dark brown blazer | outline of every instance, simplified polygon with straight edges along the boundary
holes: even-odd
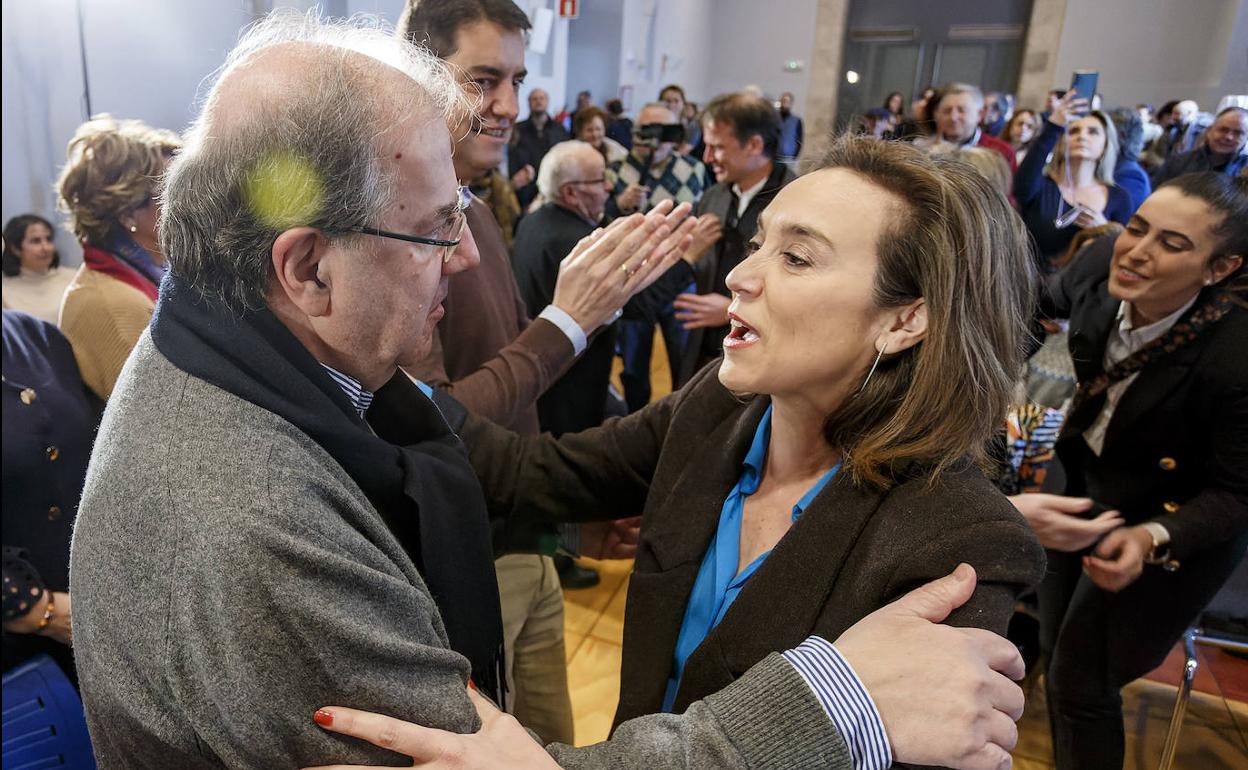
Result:
[[[518,437],[471,417],[462,432],[494,515],[548,518],[596,518],[643,514],[641,541],[629,588],[625,622],[621,696],[616,722],[659,711],[689,593],[716,528],[724,500],[741,475],[742,463],[769,399],[738,400],[718,382],[718,363],[706,368],[682,390],[630,416],[608,421],[602,427],[558,439]],[[813,633],[833,640],[856,621],[916,586],[950,572],[960,561],[974,565],[981,581],[971,600],[948,619],[955,625],[980,627],[1004,633],[1018,593],[1039,582],[1044,570],[1043,550],[1017,511],[979,472],[965,464],[930,483],[919,477],[906,478],[885,493],[854,488],[848,473],[840,474],[818,495],[747,584],[723,620],[689,658],[675,705],[676,711],[732,682],[770,652],[793,648]]]

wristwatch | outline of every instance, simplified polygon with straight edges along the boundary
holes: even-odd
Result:
[[[1174,572],[1179,568],[1180,562],[1170,557],[1170,535],[1164,526],[1157,522],[1147,522],[1141,525],[1150,535],[1152,539],[1152,547],[1146,555],[1144,560],[1146,564],[1161,566],[1166,572]]]

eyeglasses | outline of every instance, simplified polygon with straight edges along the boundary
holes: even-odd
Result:
[[[603,186],[607,181],[605,177],[601,178],[586,180],[573,180],[565,182],[564,184],[581,185],[588,185]]]
[[[471,192],[467,186],[460,186],[458,190],[457,208],[448,227],[447,238],[440,238],[403,234],[371,227],[328,228],[326,232],[343,234],[352,233],[369,235],[425,245],[437,246],[443,248],[442,257],[443,264],[448,263],[457,246],[461,243],[466,223],[466,211],[471,203]]]

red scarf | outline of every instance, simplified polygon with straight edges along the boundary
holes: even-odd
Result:
[[[158,296],[158,287],[139,272],[128,265],[111,253],[84,243],[83,247],[84,255],[84,263],[87,268],[107,275],[140,291],[155,304]]]

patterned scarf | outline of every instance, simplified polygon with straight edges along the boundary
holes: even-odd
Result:
[[[1231,310],[1233,303],[1232,294],[1227,291],[1218,291],[1209,299],[1197,306],[1166,333],[1090,380],[1078,384],[1069,412],[1073,415],[1088,399],[1101,395],[1112,385],[1137,373],[1151,362],[1169,355],[1191,343],[1197,338],[1203,329],[1219,321]]]

